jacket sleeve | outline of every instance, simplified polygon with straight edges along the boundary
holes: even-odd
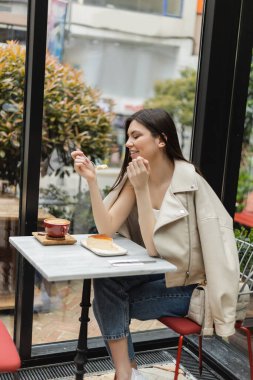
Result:
[[[234,327],[238,292],[239,274],[239,262],[237,249],[233,229],[233,221],[221,202],[215,193],[204,179],[199,176],[198,181],[199,188],[196,194],[196,214],[201,245],[208,288],[210,306],[214,322],[216,335],[227,336],[234,334],[235,330]]]

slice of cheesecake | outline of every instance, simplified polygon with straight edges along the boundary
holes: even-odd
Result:
[[[92,235],[88,236],[87,241],[87,247],[91,249],[95,249],[108,250],[114,249],[113,240],[112,238],[104,234],[99,234],[95,235]]]

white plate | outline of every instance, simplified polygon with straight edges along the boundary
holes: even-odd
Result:
[[[116,248],[111,250],[93,249],[87,246],[87,240],[85,239],[82,240],[81,241],[81,245],[88,249],[92,252],[100,256],[118,256],[125,255],[127,252],[127,250],[114,243],[113,242],[113,246]]]

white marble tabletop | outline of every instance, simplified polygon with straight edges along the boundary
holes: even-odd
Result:
[[[148,255],[146,249],[123,237],[119,236],[114,237],[115,242],[122,247],[127,249],[127,254],[122,256],[106,257],[102,257],[95,254],[80,245],[80,241],[89,235],[72,235],[77,239],[77,243],[70,245],[61,245],[43,246],[34,236],[26,236],[10,237],[9,241],[44,278],[49,281],[58,281],[107,277],[150,274],[171,272],[176,270],[175,266],[167,261],[159,258],[155,258],[150,262],[146,262],[151,259]],[[123,261],[129,259],[137,259],[141,262],[115,265],[110,262],[112,260]]]

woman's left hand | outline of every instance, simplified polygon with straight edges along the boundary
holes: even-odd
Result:
[[[131,183],[135,190],[139,190],[144,188],[147,185],[150,172],[150,168],[148,160],[145,159],[139,156],[137,159],[133,159],[129,164],[127,168],[127,172],[130,183]]]

